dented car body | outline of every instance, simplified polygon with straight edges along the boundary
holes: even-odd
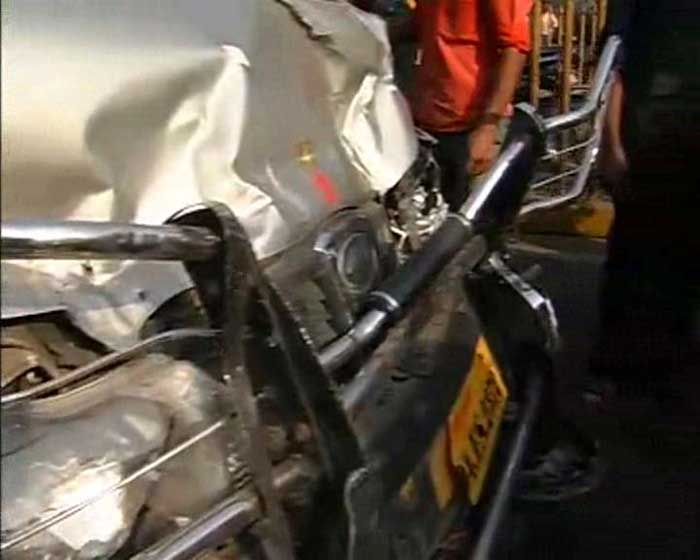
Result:
[[[400,255],[390,229],[385,197],[414,174],[419,149],[407,109],[392,80],[390,52],[382,22],[340,0],[253,0],[149,3],[127,0],[117,3],[19,2],[3,5],[2,380],[2,555],[11,558],[190,558],[203,553],[223,558],[430,558],[459,518],[475,529],[469,546],[479,558],[491,551],[536,415],[550,353],[556,345],[556,320],[548,300],[506,265],[501,235],[517,215],[548,125],[531,111],[519,110],[507,147],[484,184],[459,213],[450,214],[416,252]],[[505,413],[508,401],[521,405],[512,419]]]
[[[120,2],[118,7],[94,3],[17,2],[4,8],[3,45],[7,63],[3,69],[3,219],[107,220],[158,225],[186,206],[213,199],[229,206],[241,220],[260,260],[284,259],[284,252],[305,242],[313,246],[320,224],[340,210],[359,207],[366,216],[375,216],[372,200],[392,187],[412,164],[417,147],[406,105],[392,82],[390,52],[378,21],[340,2],[262,2],[239,0],[234,2],[212,1],[197,7],[188,2]],[[144,319],[188,283],[177,266],[127,263],[95,264],[89,280],[78,263],[33,263],[26,263],[42,286],[43,298],[34,304],[3,299],[3,317],[64,308],[85,331],[116,349],[134,343]],[[157,288],[147,290],[140,306],[134,306],[131,296],[149,274],[158,274]],[[84,292],[91,288],[111,295],[84,305]],[[110,318],[93,314],[100,304],[113,310]],[[297,261],[277,268],[304,268]],[[5,280],[14,283],[12,271]]]

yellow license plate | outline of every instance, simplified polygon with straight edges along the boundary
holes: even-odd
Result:
[[[453,465],[464,472],[467,480],[468,494],[471,503],[475,505],[479,500],[494,449],[508,396],[507,388],[485,340],[482,336],[478,341],[474,358],[468,377],[452,410],[448,422],[450,457]]]

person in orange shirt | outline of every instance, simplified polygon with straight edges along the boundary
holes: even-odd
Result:
[[[443,194],[451,210],[458,210],[466,199],[470,187],[481,174],[488,170],[496,157],[504,129],[503,120],[510,115],[510,103],[517,88],[530,46],[529,14],[533,4],[532,0],[418,0],[412,21],[398,33],[405,37],[407,32],[417,38],[420,61],[417,67],[411,103],[416,124],[438,140],[436,158],[441,167]]]

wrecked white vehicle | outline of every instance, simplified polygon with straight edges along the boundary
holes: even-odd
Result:
[[[478,549],[489,549],[537,408],[543,378],[533,368],[554,344],[557,328],[547,301],[502,261],[500,235],[518,212],[545,129],[534,113],[520,112],[509,145],[490,177],[459,213],[448,215],[422,248],[400,266],[385,195],[408,178],[415,183],[418,144],[404,102],[392,81],[390,53],[382,23],[339,0],[253,0],[69,2],[17,1],[2,6],[2,554],[4,558],[189,558],[205,553],[217,558],[429,558],[464,511],[487,516]],[[508,398],[521,404],[511,440],[503,436],[505,461],[491,461]],[[492,404],[486,412],[464,401],[469,390]],[[531,360],[520,360],[522,347],[541,349]],[[503,324],[518,325],[516,338],[498,330]]]
[[[328,341],[322,322],[342,322],[344,312],[315,308],[319,288],[338,292],[325,297],[340,305],[346,297],[367,292],[389,266],[387,222],[375,200],[397,183],[416,157],[416,142],[405,104],[392,82],[390,54],[380,22],[342,3],[319,1],[262,2],[238,0],[197,4],[189,2],[123,2],[107,5],[20,1],[4,7],[3,48],[7,62],[3,68],[3,219],[107,220],[119,223],[161,224],[184,207],[204,201],[219,201],[233,210],[249,235],[256,254],[310,315],[310,327]],[[33,287],[45,282],[40,301],[26,302],[11,289],[3,302],[4,319],[62,309],[83,332],[116,350],[135,343],[146,319],[189,284],[178,265],[84,262],[22,263],[22,271],[11,265],[3,280],[14,284],[14,273],[26,279],[26,268],[36,274]],[[150,274],[153,280],[135,304],[132,295]],[[316,272],[316,286],[308,285],[309,270]],[[357,258],[369,249],[373,258]]]
[[[87,234],[76,220],[161,224],[181,209],[205,201],[218,201],[233,211],[245,229],[256,255],[317,347],[351,326],[358,302],[394,267],[395,254],[379,197],[399,180],[415,158],[416,143],[406,108],[391,79],[389,51],[380,22],[342,3],[256,0],[157,3],[136,1],[113,3],[14,2],[3,6],[2,220],[71,220],[65,235],[75,239]],[[16,434],[5,419],[3,445],[3,557],[104,557],[116,553],[130,541],[139,547],[207,510],[245,480],[235,459],[236,437],[211,437],[177,458],[155,479],[147,474],[60,522],[61,513],[124,480],[140,463],[169,451],[225,413],[226,394],[197,366],[157,353],[195,339],[197,346],[213,345],[207,332],[181,330],[199,324],[191,280],[181,264],[136,260],[5,260],[2,272],[2,394],[17,397],[21,429]],[[75,376],[88,385],[74,387],[66,378],[108,352],[125,352],[148,336],[177,324],[180,330],[171,343],[156,343],[143,359],[123,365],[96,382],[90,373]],[[288,455],[290,434],[273,426],[278,454]],[[130,235],[116,224],[108,243]],[[46,224],[24,221],[39,237]],[[34,438],[36,429],[41,438],[18,453],[26,438]],[[28,539],[48,519],[55,522]]]

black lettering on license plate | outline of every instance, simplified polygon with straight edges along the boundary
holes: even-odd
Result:
[[[479,408],[477,411],[477,419],[468,437],[471,454],[475,460],[465,456],[468,475],[472,478],[478,477],[479,467],[483,459],[486,452],[490,436],[495,427],[495,423],[493,418],[500,405],[504,400],[504,396],[493,377],[489,376],[486,382],[483,395],[479,403]]]

